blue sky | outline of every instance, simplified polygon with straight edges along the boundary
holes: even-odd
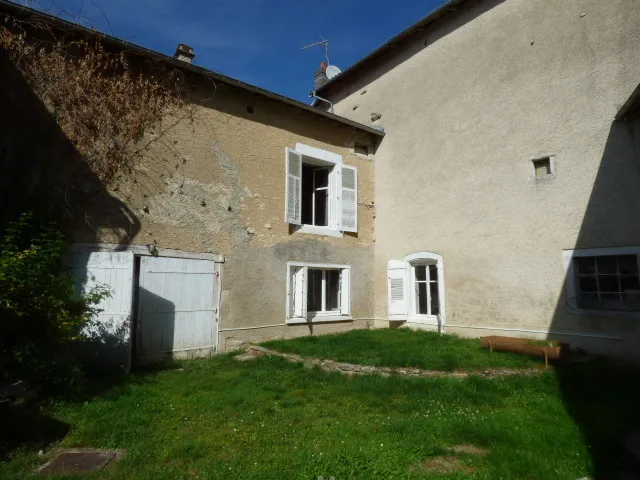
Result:
[[[324,50],[315,48],[300,50],[301,46],[319,41],[321,35],[330,41],[330,62],[344,69],[441,4],[444,0],[401,0],[397,2],[380,0],[326,0],[322,2],[307,0],[18,0],[23,4],[90,26],[104,32],[167,54],[173,54],[178,43],[186,43],[194,48],[198,65],[308,103],[308,93],[313,86],[313,75],[324,57]]]

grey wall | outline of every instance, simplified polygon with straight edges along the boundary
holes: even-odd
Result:
[[[356,322],[335,323],[279,327],[263,329],[223,332],[224,349],[230,349],[244,342],[322,333],[333,333],[353,328],[362,328],[367,326],[373,318],[373,246],[350,247],[324,243],[314,239],[305,239],[277,245],[271,248],[251,247],[236,250],[224,266],[224,287],[226,292],[222,306],[223,318],[227,319],[226,325],[241,327],[280,324],[285,323],[286,313],[286,290],[287,262],[300,262],[351,265],[351,313]]]
[[[384,126],[387,134],[376,154],[376,214],[375,279],[376,317],[387,316],[387,261],[418,251],[431,251],[444,256],[447,311],[449,331],[473,336],[491,332],[468,328],[480,326],[547,332],[559,330],[618,336],[625,341],[587,340],[581,337],[565,337],[596,350],[631,353],[640,324],[627,319],[591,318],[565,313],[563,249],[640,245],[638,142],[628,126],[612,122],[617,112],[640,81],[640,6],[636,0],[481,0],[472,2],[415,37],[413,43],[394,51],[393,57],[381,59],[349,85],[337,85],[324,94],[337,101],[336,113],[367,123],[374,112],[382,115],[374,124]],[[530,160],[547,155],[556,156],[556,174],[551,180],[535,181],[530,176]]]

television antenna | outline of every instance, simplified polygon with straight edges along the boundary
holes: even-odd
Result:
[[[321,34],[320,38],[323,40],[301,47],[301,51],[315,46],[319,48],[323,45],[324,45],[325,51],[325,55],[327,64],[330,64],[329,59],[329,40],[325,39],[324,39]]]

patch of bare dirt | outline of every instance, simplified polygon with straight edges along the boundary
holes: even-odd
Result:
[[[462,444],[460,445],[453,446],[451,450],[456,454],[466,454],[482,456],[488,454],[488,450],[469,444]]]
[[[469,466],[464,464],[462,460],[454,456],[438,456],[436,457],[430,457],[422,461],[417,470],[423,473],[436,473],[441,474],[458,473],[471,474],[475,472],[475,469]]]
[[[542,374],[544,369],[518,369],[498,368],[475,371],[455,371],[451,372],[445,371],[424,370],[416,368],[381,367],[344,363],[326,359],[308,358],[293,354],[283,353],[260,346],[249,345],[245,354],[233,357],[237,360],[244,361],[254,360],[258,355],[268,355],[283,358],[289,362],[300,363],[309,368],[317,367],[328,372],[337,372],[347,376],[358,375],[380,375],[386,377],[393,375],[398,375],[416,377],[434,377],[467,378],[474,375],[489,378],[520,375],[530,376]]]

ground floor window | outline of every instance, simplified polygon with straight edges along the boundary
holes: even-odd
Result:
[[[339,320],[346,316],[350,315],[350,267],[343,265],[308,264],[295,262],[290,262],[288,266],[287,305],[287,319],[297,321],[314,320],[318,321]]]
[[[334,269],[324,269],[308,268],[307,303],[307,312],[340,312],[340,281],[341,271]]]
[[[607,256],[577,257],[573,260],[577,282],[577,300],[579,308],[591,310],[603,310],[640,311],[640,279],[638,255],[605,255]]]
[[[413,266],[414,292],[414,306],[416,315],[439,315],[438,270],[437,264],[419,264]]]
[[[599,312],[624,315],[626,312],[640,312],[640,247],[615,247],[564,251],[566,273],[567,301],[569,310],[576,313],[589,312]],[[637,313],[627,313],[637,317]]]
[[[442,255],[428,252],[418,252],[406,256],[401,260],[390,260],[388,264],[389,320],[404,320],[416,323],[422,323],[443,328],[446,320],[445,315],[443,263]]]

